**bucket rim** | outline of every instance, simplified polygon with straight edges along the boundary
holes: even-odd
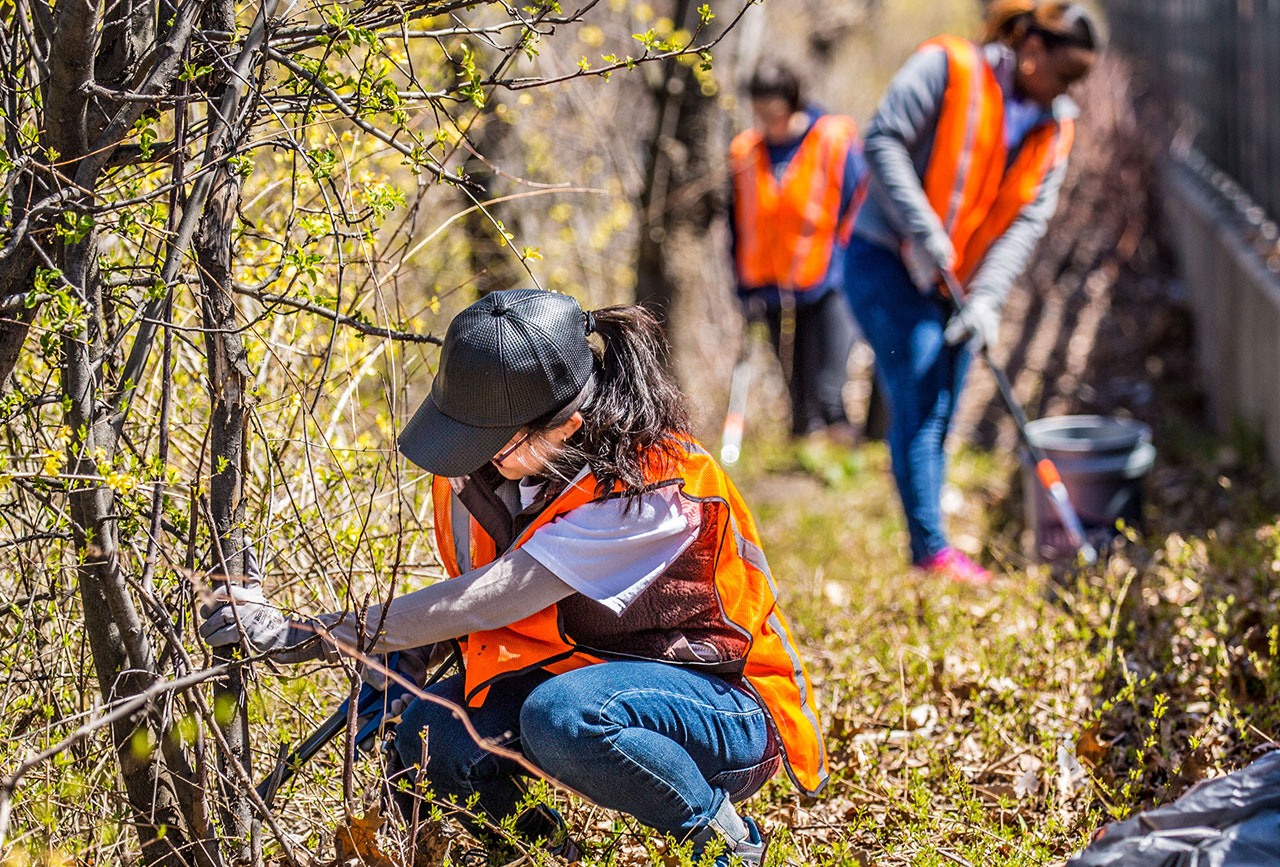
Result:
[[[1037,447],[1051,451],[1085,454],[1100,454],[1134,450],[1151,440],[1151,427],[1143,422],[1130,418],[1092,414],[1052,416],[1037,419],[1027,424],[1027,435]],[[1087,430],[1092,428],[1094,432],[1089,435],[1081,436],[1061,435],[1068,430]]]
[[[1060,458],[1056,466],[1070,492],[1072,480],[1090,477],[1103,477],[1115,479],[1135,480],[1145,477],[1153,468],[1157,455],[1156,447],[1151,442],[1141,442],[1134,448],[1126,452],[1099,453],[1095,455],[1077,454],[1065,459]],[[1020,453],[1021,466],[1024,472],[1035,473],[1035,468],[1027,451],[1021,448]]]

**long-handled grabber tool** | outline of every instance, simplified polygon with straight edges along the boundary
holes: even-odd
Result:
[[[1087,539],[1083,525],[1070,499],[1068,492],[1054,463],[1032,440],[1027,430],[1028,418],[1014,394],[1011,382],[1002,367],[993,361],[988,347],[984,344],[979,351],[995,379],[1002,398],[1012,415],[1022,444],[1027,451],[1034,466],[1036,475],[1071,542],[1089,566],[1096,564],[1098,557],[1096,549]],[[943,281],[957,310],[963,306],[966,294],[957,277],[945,268],[942,272]]]
[[[740,456],[745,426],[745,416],[751,377],[751,371],[749,355],[750,344],[748,335],[744,334],[743,345],[733,369],[728,409],[725,416],[720,453],[721,465],[730,466],[735,465]]]
[[[725,466],[733,466],[740,458],[745,426],[745,419],[752,375],[750,359],[752,325],[763,316],[762,306],[756,298],[744,306],[745,321],[741,347],[732,373],[729,403],[724,422],[720,453],[720,463]]]
[[[278,790],[310,759],[336,736],[346,729],[349,717],[350,701],[349,697],[316,730],[278,762],[272,772],[255,787],[264,804],[271,805]],[[354,739],[358,750],[365,754],[375,745],[376,737],[397,701],[410,696],[409,690],[388,677],[384,689],[378,689],[365,682],[356,697],[356,716],[359,726]],[[419,688],[424,689],[434,684],[453,668],[458,659],[456,651],[430,675]],[[399,652],[393,652],[387,656],[386,668],[397,671]]]

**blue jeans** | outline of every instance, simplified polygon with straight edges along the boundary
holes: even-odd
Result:
[[[947,547],[939,498],[946,473],[945,441],[971,355],[965,346],[947,346],[942,334],[951,312],[950,302],[936,295],[923,295],[915,286],[897,252],[855,237],[847,250],[846,291],[855,316],[875,354],[877,373],[886,392],[890,411],[889,441],[893,470],[907,520],[913,562],[918,563]]]
[[[765,712],[751,695],[721,679],[659,662],[626,661],[595,664],[553,677],[541,672],[509,678],[493,686],[483,706],[468,711],[472,723],[484,738],[521,753],[536,766],[603,807],[629,813],[664,834],[696,840],[726,798],[736,802],[753,794],[780,767],[780,755]],[[427,758],[425,777],[437,797],[455,796],[459,803],[478,795],[478,805],[494,820],[511,814],[522,794],[520,765],[479,748],[448,709],[419,698],[407,708],[397,729],[396,748],[404,767],[422,762],[422,731],[426,730]],[[461,675],[442,680],[428,691],[462,705]],[[551,834],[530,811],[517,821],[517,831],[531,839]]]

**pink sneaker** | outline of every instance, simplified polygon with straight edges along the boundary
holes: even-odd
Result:
[[[949,546],[916,564],[917,567],[936,577],[943,577],[959,583],[981,586],[988,584],[993,578],[992,574],[954,547]]]

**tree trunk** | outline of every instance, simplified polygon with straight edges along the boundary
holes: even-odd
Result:
[[[213,571],[235,577],[245,575],[244,498],[245,443],[248,418],[246,399],[250,376],[246,353],[239,333],[232,284],[232,237],[240,193],[240,177],[229,170],[221,154],[214,154],[219,163],[194,242],[199,267],[211,413],[210,426],[210,480],[211,564]],[[242,669],[237,669],[215,689],[215,707],[230,754],[218,757],[222,768],[224,833],[231,862],[248,865],[260,862],[260,834],[252,805],[229,762],[238,763],[252,778],[252,762],[248,730],[247,697]],[[202,23],[208,28],[233,31],[235,27],[233,2],[217,0],[208,6]],[[221,104],[228,84],[225,74],[218,76],[213,104]],[[235,133],[224,138],[223,152],[234,146]]]
[[[476,210],[467,214],[462,221],[462,227],[468,239],[468,256],[477,294],[482,296],[496,290],[508,289],[518,286],[529,277],[514,259],[513,252],[505,240],[499,241],[498,232],[489,214]],[[503,153],[513,128],[493,113],[498,101],[495,96],[486,105],[486,114],[472,127],[475,149],[481,154],[492,155]],[[497,175],[483,160],[473,157],[465,163],[467,177],[484,188],[478,197],[481,202],[497,197]],[[516,218],[511,211],[504,220],[505,224]],[[502,206],[491,206],[490,212],[496,216],[495,210]]]
[[[117,537],[118,504],[112,489],[92,479],[101,473],[99,461],[111,461],[119,444],[96,360],[106,350],[104,288],[98,272],[99,246],[96,229],[77,240],[63,237],[51,244],[48,253],[59,266],[69,290],[86,312],[85,321],[62,335],[61,388],[66,405],[65,422],[73,434],[67,450],[67,474],[78,479],[68,491],[68,504],[74,542],[80,554],[77,574],[88,640],[101,693],[106,703],[135,695],[155,682],[157,671],[152,646],[121,571]],[[158,747],[161,736],[153,708],[145,708],[111,726],[112,738],[145,865],[187,865],[185,822]],[[56,59],[46,84],[44,141],[59,155],[59,168],[69,183],[90,145],[89,95],[93,80],[99,7],[95,2],[70,2],[57,6],[57,24],[49,56]],[[7,375],[22,346],[29,315],[6,327],[0,346],[0,374]],[[119,24],[120,5],[110,11],[107,27]],[[29,262],[26,279],[39,260]],[[129,27],[147,28],[134,19]],[[128,71],[120,66],[116,73],[124,77]],[[92,192],[80,201],[91,203]]]
[[[22,352],[30,327],[38,311],[38,305],[24,306],[0,314],[0,396],[8,392],[9,378]],[[34,252],[29,249],[16,251],[5,263],[4,273],[0,275],[0,304],[10,297],[29,289],[34,281],[36,260]]]
[[[637,254],[637,278],[636,301],[649,307],[666,326],[666,317],[676,308],[681,282],[674,264],[671,242],[675,233],[690,234],[704,249],[710,247],[709,232],[720,184],[708,183],[707,167],[722,163],[727,149],[727,120],[718,108],[715,97],[704,95],[690,65],[665,60],[660,81],[651,91],[656,103],[656,121],[647,159],[644,185],[640,198],[641,223]],[[697,16],[694,0],[677,0],[673,18],[679,28],[694,30]]]
[[[101,692],[107,702],[137,694],[155,681],[155,661],[142,621],[125,585],[118,558],[115,496],[110,488],[99,483],[80,481],[68,494],[75,546],[82,552],[77,574],[87,633]],[[117,446],[108,411],[98,398],[99,384],[91,358],[102,352],[101,291],[97,271],[97,235],[92,230],[84,240],[63,249],[61,266],[66,278],[90,313],[84,331],[63,336],[62,394],[67,401],[66,424],[74,433],[68,448],[67,472],[74,476],[98,476],[98,454],[110,458]],[[148,709],[112,725],[113,741],[140,840],[144,864],[185,865],[183,822],[157,748],[160,736],[150,724]]]
[[[220,167],[194,243],[200,268],[211,409],[210,432],[210,520],[212,524],[211,561],[214,571],[237,577],[245,574],[243,521],[245,513],[243,496],[245,432],[248,420],[246,398],[249,374],[243,342],[234,330],[237,326],[231,283],[231,234],[239,192],[238,179]],[[247,697],[241,670],[236,670],[215,690],[215,705],[231,755],[221,757],[222,762],[237,762],[252,776],[252,765],[248,739]],[[224,764],[224,833],[233,838],[234,863],[251,863],[257,858],[257,837],[251,802],[241,790],[236,774]]]

